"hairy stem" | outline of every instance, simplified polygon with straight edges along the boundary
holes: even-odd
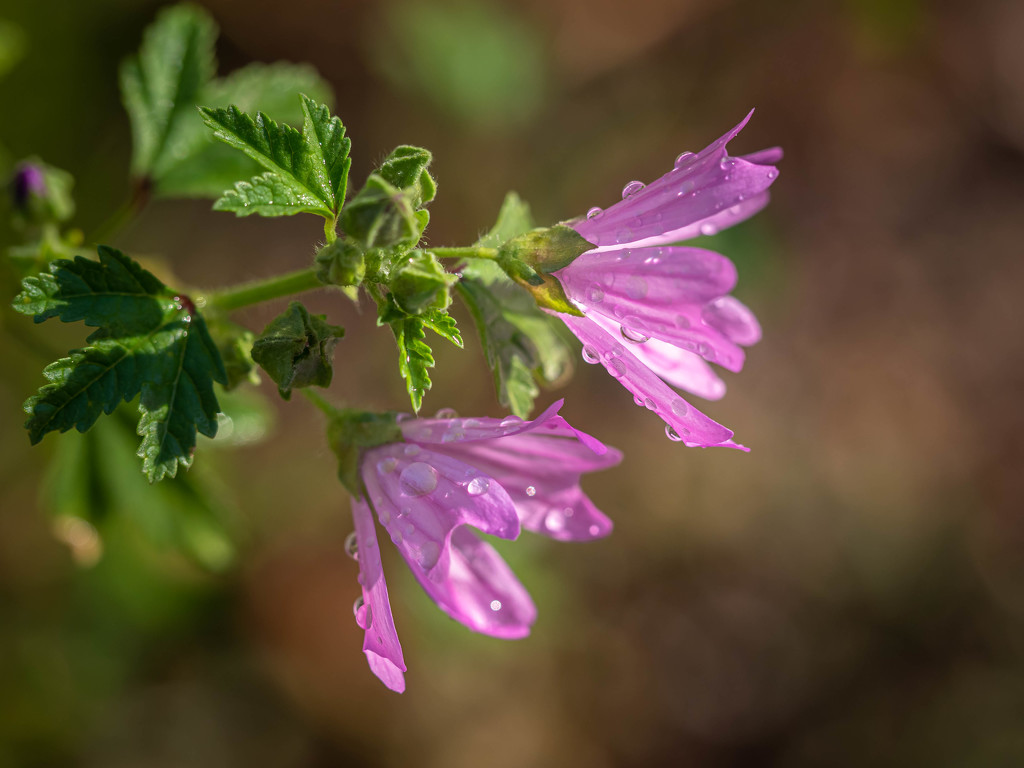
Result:
[[[329,418],[332,418],[338,414],[338,409],[317,392],[310,388],[303,388],[298,390],[314,405]]]
[[[205,297],[208,305],[224,311],[230,311],[271,300],[323,287],[325,286],[317,277],[315,268],[309,268],[212,292]]]
[[[467,247],[456,247],[426,248],[438,258],[455,258],[478,259],[497,260],[498,256],[498,249],[492,248],[471,246]]]

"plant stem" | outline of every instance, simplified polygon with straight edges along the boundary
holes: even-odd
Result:
[[[152,181],[144,177],[134,180],[130,198],[98,227],[88,242],[98,244],[102,244],[116,234],[134,219],[146,206],[151,198],[152,188]]]
[[[207,304],[224,311],[230,311],[282,297],[323,287],[325,286],[317,277],[315,267],[305,269],[212,292],[206,296]]]
[[[338,413],[338,409],[317,392],[310,388],[303,388],[298,390],[314,405],[329,418],[335,417]]]
[[[456,247],[426,248],[438,258],[458,258],[479,259],[496,260],[498,257],[498,249],[492,248],[470,246],[468,247]]]

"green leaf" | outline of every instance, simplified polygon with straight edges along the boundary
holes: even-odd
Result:
[[[343,286],[354,287],[362,283],[366,273],[366,263],[363,251],[356,245],[347,239],[340,239],[326,245],[318,251],[315,257],[315,261],[318,266],[317,276],[323,283]]]
[[[240,182],[214,205],[217,210],[234,210],[239,216],[254,212],[263,215],[289,215],[301,212],[315,213],[333,221],[344,200],[350,160],[348,156],[351,143],[340,120],[330,116],[328,109],[303,96],[304,124],[302,133],[286,124],[278,124],[261,112],[254,118],[233,106],[226,108],[200,108],[203,118],[217,138],[247,155],[269,171],[247,182]]]
[[[457,289],[476,323],[488,365],[492,369],[500,403],[522,418],[527,418],[539,393],[537,381],[550,385],[571,371],[573,355],[561,333],[558,321],[540,310],[529,294],[510,280],[495,263],[483,260],[470,260],[461,270],[462,276]],[[509,240],[531,230],[533,226],[528,205],[512,192],[504,200],[496,225],[476,243],[482,247],[499,247]]]
[[[331,383],[333,371],[332,367],[333,347],[345,332],[342,328],[328,324],[324,315],[311,315],[301,302],[293,301],[286,311],[270,322],[253,344],[252,357],[270,376],[278,386],[281,396],[286,400],[290,398],[291,389],[314,385],[326,388]]]
[[[355,496],[365,496],[365,491],[359,471],[363,453],[366,449],[389,443],[403,442],[403,438],[394,413],[373,413],[355,410],[344,410],[338,412],[330,421],[328,427],[328,440],[331,448],[338,458],[338,476],[349,492]]]
[[[132,172],[138,177],[148,176],[158,179],[175,160],[177,154],[187,142],[187,132],[181,133],[178,128],[192,115],[200,91],[215,73],[214,44],[217,32],[216,26],[207,13],[192,5],[176,5],[161,11],[157,19],[145,32],[139,54],[123,62],[120,73],[122,97],[132,125],[133,145]]]
[[[404,380],[414,411],[419,412],[423,397],[432,385],[428,369],[434,367],[435,362],[431,348],[426,341],[425,329],[429,328],[461,348],[463,341],[453,318],[439,310],[432,310],[417,316],[409,316],[400,309],[392,296],[388,295],[379,306],[378,324],[388,324],[394,334],[399,353],[399,370]]]
[[[197,431],[211,437],[216,435],[218,407],[212,382],[227,383],[223,362],[201,316],[188,298],[175,293],[120,252],[101,246],[99,263],[80,257],[52,262],[49,274],[23,280],[23,292],[14,300],[14,307],[24,314],[34,314],[37,323],[55,316],[66,322],[78,320],[99,328],[88,337],[89,345],[47,366],[43,373],[49,382],[24,404],[29,417],[25,425],[33,445],[50,431],[89,430],[101,413],[110,414],[120,402],[140,397],[138,434],[143,438],[138,452],[151,483],[176,474],[179,465],[190,467]]]
[[[391,270],[388,286],[398,305],[407,314],[416,315],[435,309],[444,311],[450,304],[451,300],[449,288],[458,280],[457,276],[447,272],[438,260],[428,251],[414,250],[403,260]]]
[[[329,103],[333,100],[330,88],[311,66],[279,62],[274,64],[254,63],[240,69],[223,78],[212,80],[197,96],[198,103],[225,107],[231,104],[246,112],[261,111],[278,121],[292,124],[303,122],[303,111],[298,94],[305,93],[318,102]],[[206,127],[199,112],[195,111],[184,119],[176,129],[181,135],[174,164],[164,168],[156,186],[156,195],[164,197],[218,197],[236,182],[259,174],[261,166],[248,157],[213,139]]]

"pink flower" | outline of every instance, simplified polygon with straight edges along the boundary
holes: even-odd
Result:
[[[537,613],[531,598],[496,551],[471,529],[506,539],[517,539],[521,528],[562,540],[589,540],[609,534],[612,524],[579,488],[580,475],[619,463],[622,454],[572,427],[558,415],[560,400],[533,421],[460,418],[409,419],[398,423],[405,441],[372,447],[363,454],[359,468],[367,498],[353,498],[352,506],[362,597],[356,604],[356,620],[365,631],[364,648],[371,670],[393,691],[403,692],[405,664],[393,621],[373,519],[373,510],[423,588],[441,609],[472,630],[501,638],[526,637]]]
[[[725,384],[705,361],[714,362],[733,372],[741,370],[745,356],[742,347],[757,343],[762,331],[751,310],[729,294],[738,279],[734,265],[722,255],[702,248],[666,245],[703,234],[708,236],[751,217],[768,203],[768,189],[779,173],[772,164],[783,157],[778,147],[741,157],[730,157],[725,148],[751,118],[749,114],[739,125],[697,154],[685,152],[677,158],[673,170],[648,185],[633,181],[623,189],[623,200],[605,210],[593,208],[584,219],[568,224],[594,247],[554,273],[567,295],[584,313],[584,317],[558,315],[582,342],[585,361],[601,364],[633,394],[636,402],[656,412],[666,423],[668,436],[691,446],[739,446],[731,441],[733,432],[694,409],[664,382],[708,399],[719,399],[725,394]]]

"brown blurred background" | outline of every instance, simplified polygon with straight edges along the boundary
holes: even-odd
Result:
[[[567,418],[626,452],[623,465],[584,484],[617,525],[611,538],[590,544],[559,544],[528,535],[502,549],[534,596],[541,615],[530,639],[509,643],[473,635],[435,610],[392,550],[383,554],[408,669],[408,693],[391,695],[368,673],[350,606],[358,591],[355,565],[342,550],[352,522],[317,415],[301,398],[285,405],[264,385],[278,418],[265,440],[230,452],[203,444],[193,471],[215,475],[234,515],[239,552],[235,566],[213,575],[143,537],[131,519],[103,524],[103,556],[91,567],[78,566],[45,512],[46,465],[62,435],[29,449],[19,405],[41,382],[41,362],[5,336],[0,405],[0,765],[25,766],[695,766],[1024,766],[1024,405],[1024,320],[1024,4],[1013,0],[876,0],[761,2],[754,0],[536,0],[504,2],[203,1],[222,28],[217,50],[222,74],[254,60],[309,61],[330,81],[353,143],[355,185],[395,144],[418,143],[433,150],[439,190],[428,235],[434,244],[465,244],[489,226],[508,188],[530,200],[538,222],[553,222],[614,201],[624,182],[660,176],[680,151],[700,149],[756,107],[755,118],[730,148],[737,154],[779,144],[787,150],[771,206],[754,220],[709,240],[740,265],[739,296],[759,313],[766,335],[722,402],[706,405],[752,452],[684,450],[609,377],[588,367],[539,405],[565,395]],[[128,194],[129,130],[118,99],[116,72],[158,4],[125,0],[1,2],[0,14],[23,30],[25,53],[0,82],[0,140],[12,158],[35,154],[75,174],[79,226],[89,231]],[[208,201],[154,203],[114,244],[162,260],[184,283],[216,286],[305,266],[321,233],[315,220],[245,220],[211,212]],[[406,407],[389,335],[340,297],[322,294],[308,303],[349,329],[338,348],[333,398],[380,408]],[[473,330],[462,311],[466,351],[441,347],[427,411],[454,404],[463,415],[500,414]],[[272,305],[241,316],[256,331],[280,308]]]

